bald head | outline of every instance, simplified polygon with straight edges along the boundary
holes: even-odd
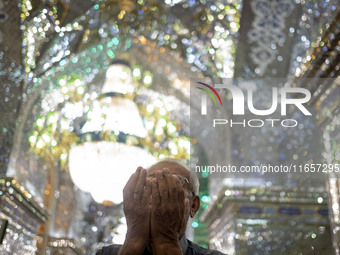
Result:
[[[187,167],[183,165],[178,161],[174,159],[167,159],[160,161],[153,165],[147,169],[148,173],[148,176],[153,176],[155,175],[157,170],[163,170],[164,168],[168,168],[173,175],[177,175],[182,176],[189,180],[190,188],[190,189],[194,195],[198,195],[199,186],[199,182],[196,174],[191,172]]]

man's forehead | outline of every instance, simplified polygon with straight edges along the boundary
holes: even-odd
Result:
[[[188,179],[190,179],[190,172],[184,168],[184,167],[179,164],[175,162],[159,162],[151,167],[148,171],[147,175],[149,176],[153,176],[155,175],[157,170],[163,170],[163,168],[168,168],[172,174],[179,175],[180,175],[187,178]]]

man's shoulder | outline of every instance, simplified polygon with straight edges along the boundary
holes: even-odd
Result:
[[[188,240],[188,249],[186,254],[191,255],[227,255],[218,251],[207,249],[200,246]],[[106,246],[99,250],[96,254],[97,255],[118,255],[119,249],[120,249],[122,245],[118,245],[114,244],[112,245]]]
[[[97,251],[96,255],[118,255],[119,249],[120,249],[122,245],[118,245],[114,244],[112,245],[106,246],[101,249]]]
[[[188,241],[188,249],[191,249],[192,251],[192,255],[227,255],[216,250],[212,250],[204,248],[194,243],[189,240]]]

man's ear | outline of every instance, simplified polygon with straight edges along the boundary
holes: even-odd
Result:
[[[193,218],[200,207],[200,199],[199,197],[195,195],[196,196],[193,196],[191,205],[190,210],[190,217]]]

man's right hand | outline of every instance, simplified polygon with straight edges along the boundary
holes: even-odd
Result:
[[[126,218],[127,226],[127,232],[126,236],[125,241],[119,252],[119,255],[131,254],[135,255],[142,254],[150,238],[150,202],[151,188],[152,184],[151,181],[146,178],[147,174],[146,170],[141,167],[138,167],[135,173],[132,175],[124,188],[123,193],[124,203],[123,201],[124,209],[124,213]]]

